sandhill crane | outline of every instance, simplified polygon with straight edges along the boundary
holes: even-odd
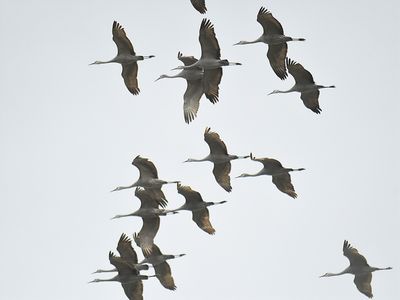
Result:
[[[162,254],[162,253],[157,245],[153,244],[152,249],[150,253],[142,251],[145,258],[142,263],[146,262],[152,264],[154,268],[156,276],[160,282],[166,289],[175,290],[176,288],[171,272],[171,269],[169,265],[166,260],[172,259],[183,256],[186,254],[172,255],[166,255]]]
[[[136,269],[129,263],[120,257],[115,256],[113,252],[109,251],[109,257],[110,263],[113,264],[118,271],[118,275],[112,278],[108,279],[95,279],[89,283],[96,282],[111,282],[113,281],[120,282],[124,290],[126,296],[131,300],[143,300],[143,285],[142,280],[145,280],[151,277],[156,277],[156,275],[140,275]]]
[[[259,162],[263,164],[263,168],[259,172],[255,174],[248,174],[244,173],[236,178],[245,177],[253,177],[263,175],[272,175],[272,181],[280,191],[289,195],[290,197],[294,198],[298,197],[291,182],[291,177],[289,172],[295,171],[299,171],[306,170],[303,168],[296,169],[288,168],[284,168],[278,160],[270,158],[255,158],[251,152],[250,156],[251,160]]]
[[[294,38],[284,35],[284,32],[282,26],[279,21],[272,16],[272,13],[265,8],[261,7],[257,15],[257,20],[263,28],[263,34],[257,39],[253,41],[240,41],[234,45],[241,45],[257,43],[261,42],[268,44],[268,49],[267,56],[269,60],[271,66],[273,70],[278,77],[283,80],[287,78],[287,74],[285,64],[285,60],[287,52],[287,41],[305,41],[305,38]]]
[[[373,297],[371,285],[372,276],[372,272],[379,270],[391,270],[391,267],[383,268],[371,267],[367,262],[364,256],[360,254],[356,248],[353,248],[347,240],[345,240],[343,246],[343,255],[347,257],[350,262],[350,266],[343,271],[339,273],[327,273],[319,277],[327,277],[338,276],[344,274],[351,274],[355,275],[354,282],[358,290],[369,298]]]
[[[290,89],[285,91],[275,90],[268,95],[279,93],[301,92],[301,98],[305,106],[314,112],[318,114],[322,111],[319,105],[318,99],[320,94],[319,89],[330,88],[335,88],[334,84],[330,86],[316,85],[314,81],[312,74],[307,70],[300,64],[294,61],[287,57],[286,61],[289,73],[294,77],[295,81],[295,85]]]
[[[116,57],[111,60],[107,61],[96,61],[89,65],[100,64],[113,63],[117,63],[121,64],[122,68],[122,72],[121,74],[124,80],[126,86],[129,91],[134,95],[139,94],[140,90],[138,86],[137,76],[138,68],[137,61],[155,57],[154,55],[146,56],[137,56],[130,41],[127,37],[124,29],[118,22],[114,21],[113,23],[112,30],[113,40],[118,48],[118,52]]]
[[[189,158],[184,162],[198,162],[209,161],[214,163],[213,173],[216,180],[220,186],[228,192],[230,192],[232,189],[230,182],[230,178],[229,174],[231,170],[231,160],[248,158],[250,156],[242,156],[232,155],[228,154],[226,145],[221,139],[218,133],[212,132],[210,128],[206,127],[204,134],[204,139],[208,145],[210,149],[210,154],[202,159],[197,159]]]
[[[191,2],[193,6],[196,10],[202,14],[206,13],[207,9],[205,4],[205,0],[191,0]]]
[[[207,98],[214,102],[219,96],[219,87],[218,87],[222,77],[222,66],[239,65],[242,63],[230,62],[226,59],[221,60],[220,48],[215,33],[213,24],[207,19],[203,19],[200,27],[199,36],[199,40],[201,47],[201,58],[196,62],[190,65],[180,66],[174,69],[190,69],[199,67],[204,70],[203,81],[204,92]]]
[[[179,73],[175,75],[170,76],[165,74],[161,75],[156,81],[164,78],[182,78],[186,79],[187,83],[187,87],[184,96],[184,106],[183,104],[184,118],[185,122],[189,124],[197,116],[197,112],[199,108],[199,102],[204,92],[203,87],[203,71],[199,66],[198,68],[188,69],[184,69]],[[181,52],[178,52],[178,59],[182,61],[186,66],[191,65],[198,61],[195,57],[191,56],[183,56]],[[212,103],[218,102],[218,98],[215,100],[211,100]]]
[[[209,219],[209,212],[207,208],[209,206],[222,204],[228,201],[212,202],[207,202],[203,201],[200,193],[192,189],[188,186],[184,186],[178,183],[177,186],[178,193],[185,197],[185,204],[178,208],[173,211],[186,210],[192,211],[192,219],[198,226],[201,229],[209,234],[215,234],[215,229],[213,228]]]
[[[145,270],[149,270],[149,266],[143,261],[139,263],[138,264],[138,260],[136,252],[133,248],[132,245],[132,241],[128,236],[123,233],[122,233],[117,246],[117,250],[119,253],[121,258],[125,260],[128,263],[135,267],[137,271]],[[97,273],[110,272],[116,272],[118,268],[113,268],[115,269],[106,270],[100,269],[96,270],[93,274]]]
[[[134,240],[137,246],[141,248],[143,252],[149,253],[151,252],[154,241],[154,239],[159,229],[160,223],[160,217],[156,215],[152,215],[154,216],[143,216],[142,215],[143,225],[139,233],[134,233]]]
[[[150,189],[144,189],[138,186],[135,191],[135,196],[140,200],[141,204],[140,208],[134,212],[129,214],[121,215],[117,215],[112,218],[113,219],[124,217],[132,216],[145,217],[150,217],[155,215],[160,216],[164,216],[170,214],[174,214],[178,212],[176,212],[159,208],[160,204],[165,202],[165,199],[163,198],[160,199],[155,191]]]
[[[178,183],[178,181],[165,181],[158,178],[158,173],[156,168],[154,164],[146,158],[143,158],[138,155],[132,162],[132,165],[136,166],[139,170],[140,174],[139,178],[136,182],[129,186],[120,186],[111,191],[118,191],[123,189],[127,189],[139,186],[143,187],[148,188],[160,189],[162,185],[172,183]]]

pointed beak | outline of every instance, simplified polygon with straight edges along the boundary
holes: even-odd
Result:
[[[274,94],[274,91],[271,92],[266,95],[270,95]]]
[[[163,78],[161,76],[154,81],[155,82],[159,80]]]
[[[171,69],[171,71],[176,70],[180,70],[182,68],[178,66],[178,67]]]

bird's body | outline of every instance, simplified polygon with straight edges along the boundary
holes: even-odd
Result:
[[[215,230],[211,224],[209,217],[209,212],[207,208],[209,206],[221,204],[225,203],[227,201],[213,202],[207,202],[203,201],[200,193],[191,189],[192,188],[188,186],[184,186],[180,184],[177,184],[178,193],[185,197],[185,202],[182,206],[172,211],[187,210],[192,212],[192,220],[197,224],[199,228],[206,232],[210,234],[214,234]]]
[[[178,74],[170,76],[165,74],[161,75],[157,80],[164,78],[184,78],[187,83],[187,87],[183,97],[184,99],[183,112],[184,110],[184,118],[186,123],[190,123],[197,116],[197,112],[199,108],[199,103],[201,98],[204,93],[203,80],[204,71],[200,68],[194,68],[190,69],[185,69],[181,70]],[[183,56],[181,52],[178,52],[178,59],[182,61],[186,65],[190,65],[195,63],[198,60],[192,56]],[[215,100],[218,101],[218,99]]]
[[[341,272],[337,273],[326,273],[319,277],[329,277],[338,276],[344,274],[351,274],[355,275],[354,282],[358,290],[369,298],[373,297],[371,284],[372,278],[372,272],[380,270],[388,270],[392,269],[391,267],[383,268],[371,267],[363,255],[359,254],[358,250],[350,245],[346,239],[343,245],[343,255],[349,258],[350,266]]]
[[[207,19],[203,19],[199,31],[199,40],[201,47],[201,58],[191,64],[180,66],[174,69],[195,69],[200,68],[204,70],[203,81],[204,92],[207,98],[214,103],[218,101],[219,93],[219,86],[222,76],[222,66],[240,65],[242,63],[230,62],[226,59],[221,59],[220,49],[218,41],[216,37],[213,24]]]
[[[138,86],[137,75],[138,71],[138,67],[137,62],[145,59],[154,57],[154,55],[146,56],[136,55],[136,54],[130,41],[127,37],[123,27],[118,23],[114,20],[112,29],[113,39],[118,49],[117,55],[112,59],[108,61],[96,61],[90,65],[96,64],[119,63],[122,67],[122,76],[124,80],[126,86],[130,92],[134,95],[139,94],[140,90]]]
[[[292,41],[304,41],[304,38],[294,38],[284,35],[284,32],[282,26],[278,20],[273,17],[271,13],[265,7],[261,7],[257,15],[257,20],[263,28],[263,33],[258,39],[251,41],[240,41],[234,45],[242,45],[258,43],[263,43],[268,44],[268,51],[267,56],[269,60],[271,66],[273,70],[278,77],[283,80],[287,77],[287,73],[285,65],[285,60],[287,52],[287,42]]]
[[[111,192],[140,186],[149,189],[161,190],[162,185],[172,183],[176,183],[179,181],[167,181],[159,179],[157,170],[153,163],[146,158],[143,158],[138,155],[132,162],[132,165],[136,166],[139,170],[140,174],[139,178],[136,182],[131,185],[127,186],[120,186],[111,191]]]
[[[256,158],[251,154],[250,156],[253,161],[257,161],[263,164],[263,168],[258,172],[254,174],[250,174],[244,173],[237,177],[253,177],[263,175],[268,175],[272,176],[272,181],[280,191],[287,194],[293,198],[298,197],[291,182],[291,178],[289,172],[296,171],[301,171],[305,169],[303,168],[295,169],[291,168],[287,168],[283,167],[281,163],[278,160],[270,158]]]
[[[295,81],[295,85],[290,89],[285,91],[275,90],[269,94],[298,92],[301,93],[301,98],[305,106],[314,112],[318,114],[322,111],[319,105],[319,101],[318,100],[320,92],[319,91],[320,89],[329,88],[335,88],[335,85],[327,86],[319,85],[315,84],[312,74],[308,71],[300,64],[288,58],[287,57],[286,62],[289,73],[294,77]]]
[[[188,162],[198,162],[209,161],[214,164],[213,173],[215,178],[219,185],[227,191],[230,192],[232,189],[230,182],[230,178],[229,174],[231,169],[231,165],[230,161],[232,160],[248,158],[250,156],[240,156],[228,154],[226,145],[221,139],[217,132],[212,132],[210,128],[206,127],[204,134],[204,139],[208,145],[210,149],[210,153],[205,157],[201,159],[196,159],[190,158],[185,161]]]

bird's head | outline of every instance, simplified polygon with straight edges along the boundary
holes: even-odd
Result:
[[[236,45],[243,45],[247,43],[244,41],[238,41],[240,42],[233,44]]]
[[[188,158],[188,159],[183,162],[183,163],[190,162],[194,162],[195,160],[191,158]]]
[[[100,64],[103,62],[99,61],[93,61],[95,62],[88,64],[91,65]]]
[[[236,178],[249,177],[249,174],[243,173],[242,174],[236,177]]]
[[[116,187],[116,188],[110,191],[111,192],[122,190],[122,187]]]
[[[325,277],[330,277],[334,275],[331,273],[326,273],[324,274],[318,277],[322,278]]]
[[[271,95],[274,94],[279,93],[279,90],[274,90],[267,95]]]
[[[99,269],[95,271],[91,274],[101,273],[103,271]]]
[[[89,282],[87,283],[95,283],[100,282],[100,279],[95,279]]]
[[[161,79],[163,79],[169,77],[165,74],[163,74],[159,76],[160,77],[156,79],[155,82]]]
[[[115,216],[111,218],[111,220],[123,217],[120,215],[115,215]]]

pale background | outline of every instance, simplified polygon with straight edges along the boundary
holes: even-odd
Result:
[[[399,5],[397,1],[237,1],[207,0],[208,17],[214,23],[223,58],[241,62],[242,66],[225,68],[220,90],[220,103],[213,105],[203,97],[197,119],[190,125],[184,124],[182,106],[186,83],[181,79],[153,82],[161,74],[180,64],[176,57],[178,51],[199,57],[198,31],[203,16],[193,9],[189,0],[159,1],[15,1],[0,0],[1,69],[0,112],[0,226],[1,246],[0,299],[98,299],[127,299],[118,283],[86,284],[95,277],[108,278],[113,274],[93,276],[91,272],[100,267],[108,268],[108,250],[114,250],[121,232],[131,234],[141,228],[141,220],[133,218],[109,220],[116,214],[133,212],[140,202],[133,197],[133,190],[109,193],[115,186],[133,183],[139,175],[130,162],[139,154],[152,160],[158,168],[161,179],[179,180],[201,192],[206,201],[228,200],[226,204],[211,208],[211,220],[217,231],[214,237],[199,230],[186,212],[163,219],[156,241],[164,253],[184,253],[188,255],[170,263],[178,290],[174,292],[164,289],[155,278],[144,283],[144,299],[257,299],[300,300],[367,299],[354,286],[352,276],[318,279],[322,273],[342,271],[349,263],[340,250],[346,238],[375,266],[392,266],[394,270],[373,273],[373,290],[376,299],[395,300],[400,297],[399,188],[398,180],[399,126],[398,60],[399,49]],[[301,63],[312,72],[317,83],[338,86],[321,92],[320,103],[323,114],[317,115],[305,108],[297,94],[266,96],[271,90],[291,88],[294,79],[281,81],[273,74],[266,57],[267,45],[231,46],[240,40],[254,40],[263,32],[255,17],[261,6],[266,6],[281,23],[289,36],[306,38],[306,42],[290,42],[288,56]],[[294,173],[292,179],[299,196],[295,200],[277,190],[269,177],[232,179],[233,191],[228,195],[213,179],[211,163],[181,164],[188,157],[201,158],[209,153],[202,134],[207,125],[218,132],[232,154],[244,155],[252,151],[255,156],[277,158],[287,167],[305,167],[306,171]],[[138,54],[157,56],[139,63],[140,96],[132,96],[124,86],[119,65],[88,66],[93,60],[110,60],[117,52],[110,33],[113,19],[123,25]],[[261,164],[246,160],[232,162],[232,176],[259,171]],[[176,193],[176,185],[164,187],[171,209],[181,205],[184,198]]]

